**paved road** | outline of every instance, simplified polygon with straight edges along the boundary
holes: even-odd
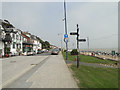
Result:
[[[7,59],[2,60],[2,78],[3,88],[77,88],[77,85],[73,78],[73,77],[65,63],[61,54],[59,55],[50,55],[50,53],[44,53],[44,54],[33,56],[22,56],[14,57]]]

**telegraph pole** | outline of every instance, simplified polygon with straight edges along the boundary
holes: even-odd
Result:
[[[67,31],[67,25],[66,12],[66,5],[65,0],[64,1],[64,14],[65,26],[65,36],[67,36],[68,36]],[[68,40],[66,38],[65,44],[66,42],[66,60],[68,60]],[[69,37],[65,37],[67,38]]]

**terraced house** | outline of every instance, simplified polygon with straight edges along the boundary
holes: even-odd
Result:
[[[12,39],[10,35],[11,31],[12,33],[12,28],[15,27],[8,22],[9,21],[4,20],[4,21],[0,19],[1,25],[0,23],[1,27],[1,38],[0,36],[1,40],[1,47],[0,45],[1,51],[1,55],[3,56],[10,53],[10,45],[12,41]]]
[[[31,35],[31,39],[33,40],[33,49],[36,53],[40,50],[42,49],[42,45],[37,38],[37,36],[33,35]]]
[[[4,30],[2,26],[2,22],[3,22],[0,18],[0,56],[1,58],[3,54],[4,56],[4,46],[3,37],[5,33],[3,30]]]
[[[27,32],[22,32],[22,34],[21,34],[23,38],[22,41],[23,39],[22,46],[23,44],[22,50],[23,48],[23,53],[26,52],[34,50],[33,49],[33,40],[31,38],[29,33]]]
[[[21,35],[22,31],[18,29],[15,29],[14,27],[13,32],[11,32],[12,41],[11,44],[11,50],[10,48],[11,55],[20,55],[22,52],[22,36]]]
[[[42,46],[39,40],[36,38],[34,38],[38,36],[33,35],[29,34],[31,33],[26,32],[22,32],[22,30],[18,29],[16,29],[12,24],[11,25],[9,21],[5,20],[4,21],[0,19],[0,57],[4,56],[9,55],[9,56],[22,55],[22,53],[34,50],[37,54],[37,52],[40,48],[41,49]]]

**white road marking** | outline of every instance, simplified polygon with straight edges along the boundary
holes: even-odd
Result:
[[[24,70],[23,71],[12,78],[6,81],[0,85],[0,88],[2,88],[6,86],[21,76],[35,66],[30,66],[32,67],[29,67]]]

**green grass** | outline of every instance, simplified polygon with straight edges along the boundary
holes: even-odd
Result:
[[[73,66],[70,66],[74,74],[72,75],[75,77],[79,80],[78,86],[81,88],[118,88],[118,69],[104,68],[92,67],[88,66],[84,66],[80,65],[81,66],[77,69],[75,65],[71,65]]]
[[[117,63],[116,61],[112,61],[108,60],[104,59],[106,60],[99,59],[95,57],[90,56],[80,55],[80,60],[81,62],[94,63],[101,64],[99,63],[104,64],[110,64],[108,65],[114,64],[114,66],[116,62]],[[77,56],[69,54],[71,53],[69,51],[68,53],[68,60],[75,61],[75,59]],[[66,54],[65,52],[64,52],[62,53],[65,60]]]

